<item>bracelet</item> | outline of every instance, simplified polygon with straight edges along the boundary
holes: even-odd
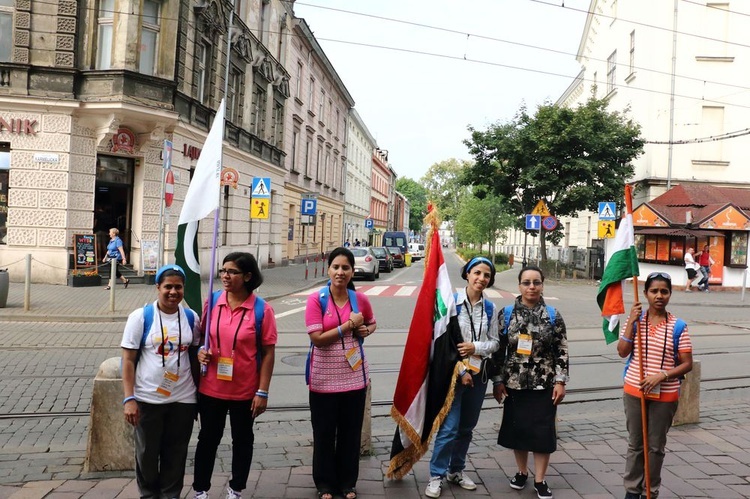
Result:
[[[349,319],[348,322],[350,327],[350,331],[354,331],[356,329],[354,323],[355,322],[351,319]]]
[[[337,326],[337,328],[338,334],[340,338],[343,338],[343,334],[341,326]]]
[[[493,386],[497,386],[505,383],[503,382],[505,381],[500,380],[496,381],[493,380]]]
[[[463,370],[459,373],[459,377],[463,377],[468,371],[465,369]]]
[[[266,399],[268,398],[268,393],[267,391],[258,389],[255,395]]]
[[[630,339],[626,337],[623,335],[621,335],[620,338],[622,340],[626,341],[626,342],[631,344],[633,343],[633,339]]]
[[[661,374],[663,374],[665,378],[665,381],[669,380],[669,376],[666,371],[661,371]]]
[[[134,396],[130,396],[125,398],[124,397],[122,404],[123,402],[123,406],[124,405],[128,402],[132,400],[135,401],[136,399],[136,397]]]

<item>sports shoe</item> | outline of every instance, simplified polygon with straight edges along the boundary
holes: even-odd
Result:
[[[537,495],[539,499],[548,499],[553,497],[553,496],[545,480],[541,482],[534,482],[534,487],[536,491]]]
[[[194,499],[209,499],[209,497],[206,491],[196,491],[194,497]]]
[[[447,473],[447,481],[453,484],[459,485],[462,488],[466,490],[475,490],[477,487],[475,483],[467,476],[461,471],[454,473]]]
[[[440,497],[442,489],[442,477],[438,476],[435,476],[430,478],[428,485],[425,490],[425,494],[427,497],[436,498]]]
[[[231,487],[227,487],[227,493],[225,497],[225,499],[241,499],[241,492],[234,491]]]
[[[520,472],[517,472],[514,477],[510,481],[510,487],[517,490],[520,490],[524,488],[528,478],[528,474],[524,474]]]

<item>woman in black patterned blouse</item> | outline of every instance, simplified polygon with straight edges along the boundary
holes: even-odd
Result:
[[[534,486],[539,498],[551,498],[552,494],[545,480],[545,476],[551,453],[555,451],[557,438],[555,425],[556,409],[565,396],[565,385],[568,380],[568,351],[565,324],[558,311],[543,301],[544,273],[536,266],[527,266],[520,271],[518,278],[520,294],[514,304],[504,308],[499,312],[500,361],[502,365],[499,375],[493,377],[493,395],[499,403],[505,400],[502,423],[498,438],[499,444],[514,451],[518,471],[510,481],[510,486],[518,490],[523,489],[528,478],[528,455],[531,451],[534,456]]]

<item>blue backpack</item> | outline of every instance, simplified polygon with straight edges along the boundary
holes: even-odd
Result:
[[[323,316],[327,309],[330,296],[330,291],[328,286],[324,286],[319,292],[318,296]],[[311,341],[306,361],[305,378],[305,383],[309,386],[311,365],[311,359],[314,346]],[[358,305],[355,290],[347,289],[348,294],[351,307],[353,313],[359,313]],[[364,363],[363,339],[358,337],[361,358]],[[364,365],[363,363],[362,367],[363,377],[366,385],[366,375],[364,371]]]
[[[504,330],[499,333],[501,334],[507,335],[510,321],[512,313],[514,309],[515,305],[509,305],[503,308],[504,318]],[[548,315],[550,319],[551,324],[554,326],[556,318],[556,312],[553,306],[545,305],[547,310]]]
[[[487,317],[488,325],[489,325],[494,314],[494,304],[488,300],[484,299],[484,304]],[[456,302],[457,315],[460,315],[463,303],[459,304],[457,300],[458,292],[453,294],[455,304]]]
[[[686,327],[687,326],[685,321],[678,318],[675,322],[673,329],[673,351],[674,365],[677,366],[679,361],[678,356],[678,348],[681,335]],[[623,380],[634,355],[634,347],[625,364],[623,372]],[[637,330],[635,322],[634,322],[633,327],[634,337]],[[639,321],[643,318],[646,311],[642,311]],[[684,375],[678,379],[680,380],[684,379]]]

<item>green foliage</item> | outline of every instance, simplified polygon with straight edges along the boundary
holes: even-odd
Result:
[[[496,265],[501,264],[508,264],[509,262],[509,257],[510,256],[505,253],[500,252],[495,254],[494,262]]]
[[[464,196],[468,194],[469,190],[464,179],[465,172],[471,167],[471,163],[464,160],[450,159],[432,165],[420,180],[428,192],[428,200],[434,202],[438,209],[441,218],[446,221],[457,219],[459,207]]]
[[[460,206],[456,223],[456,236],[458,241],[478,245],[489,244],[491,252],[493,252],[495,243],[500,233],[512,225],[514,219],[506,210],[506,205],[501,198],[492,194],[488,194],[481,188],[477,188],[477,195],[472,194],[465,196]]]
[[[409,229],[417,232],[421,232],[423,224],[423,220],[427,213],[427,201],[428,191],[423,185],[414,180],[409,178],[402,177],[397,179],[396,184],[396,190],[405,196],[409,200],[410,208]]]

